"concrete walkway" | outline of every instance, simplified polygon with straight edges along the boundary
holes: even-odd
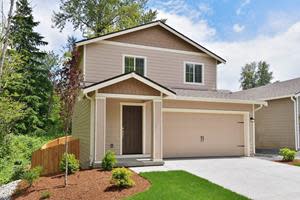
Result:
[[[130,168],[138,173],[142,172],[155,171],[180,170],[184,170],[222,186],[252,199],[270,200],[289,199],[293,200],[300,199],[300,167],[292,166],[262,159],[252,158],[248,158],[224,158],[202,159],[188,159],[166,160],[164,166],[142,167]]]

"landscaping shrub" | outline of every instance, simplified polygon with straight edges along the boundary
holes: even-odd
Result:
[[[131,179],[132,173],[131,171],[123,167],[124,168],[116,168],[112,170],[112,176],[111,183],[118,187],[131,187],[135,184],[133,180]]]
[[[42,171],[42,167],[40,166],[38,166],[29,170],[24,173],[22,179],[26,181],[29,185],[30,186],[32,186],[33,182],[38,179]]]
[[[22,178],[26,170],[26,168],[22,162],[23,161],[16,161],[14,164],[13,169],[13,173],[11,179],[14,180],[18,180]]]
[[[283,148],[281,150],[280,148],[279,154],[284,157],[281,159],[284,161],[293,161],[295,157],[296,153],[297,152],[288,148]]]
[[[5,141],[0,141],[0,185],[10,182],[14,180],[22,178],[19,174],[22,174],[22,169],[21,165],[26,168],[31,162],[31,158],[32,152],[40,148],[44,144],[50,140],[61,136],[62,133],[53,134],[47,134],[39,136],[25,135],[8,135]]]
[[[72,174],[79,170],[79,160],[77,160],[74,154],[64,154],[62,159],[60,163],[60,170],[63,172],[65,172],[66,166],[66,159],[67,157],[68,165],[68,174]]]
[[[115,155],[115,153],[111,151],[107,151],[103,159],[102,160],[102,169],[109,171],[111,171],[113,167],[114,167],[117,162]]]
[[[41,193],[40,200],[41,198],[41,200],[50,198],[51,193],[48,191],[44,191],[42,192]]]

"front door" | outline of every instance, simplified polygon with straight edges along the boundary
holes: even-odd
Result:
[[[143,111],[142,106],[130,106],[124,105],[122,108],[122,154],[142,154],[142,135],[143,127],[142,121],[143,121],[142,117],[142,113]]]

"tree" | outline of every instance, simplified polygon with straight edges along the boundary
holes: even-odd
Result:
[[[269,72],[269,64],[268,64],[264,61],[260,61],[258,64],[256,75],[256,87],[265,85],[270,83],[273,78],[273,73],[271,72]]]
[[[241,76],[240,80],[242,89],[244,90],[248,89],[253,88],[256,86],[255,74],[256,70],[256,64],[257,63],[253,62],[249,64],[246,64],[242,69]]]
[[[61,117],[63,121],[64,126],[65,140],[65,152],[67,155],[68,149],[67,135],[70,133],[72,114],[73,116],[74,106],[77,98],[80,91],[80,85],[82,78],[82,74],[79,66],[80,60],[80,56],[79,52],[75,47],[74,39],[69,37],[67,46],[70,47],[65,55],[65,59],[62,68],[58,72],[58,77],[56,87],[61,100]],[[68,161],[66,158],[65,184],[67,186],[68,165]]]
[[[19,55],[22,63],[14,68],[14,74],[7,75],[3,83],[3,91],[4,95],[25,105],[25,117],[20,120],[15,127],[16,133],[27,134],[31,133],[32,134],[44,133],[47,119],[46,120],[49,105],[48,104],[49,95],[52,87],[49,77],[49,70],[43,63],[46,53],[39,50],[39,46],[47,44],[39,33],[35,32],[34,29],[39,23],[34,21],[32,14],[32,9],[27,0],[18,0],[16,4],[16,11],[12,19],[10,38],[10,48]]]
[[[2,76],[3,67],[6,53],[8,44],[8,39],[10,35],[11,20],[12,18],[13,8],[15,3],[14,1],[16,0],[10,0],[10,5],[7,17],[7,19],[5,22],[5,18],[3,12],[3,7],[2,10],[2,27],[1,40],[1,44],[0,61],[0,80]]]
[[[269,64],[268,64],[264,61],[260,61],[257,63],[258,62],[253,62],[249,64],[246,64],[242,69],[240,81],[241,83],[241,88],[244,90],[248,89],[265,85],[270,83],[273,78],[272,74],[274,73],[270,72],[269,71]]]
[[[52,20],[54,22],[54,26],[62,30],[64,29],[67,22],[71,22],[75,30],[79,29],[83,34],[83,36],[88,37],[98,36],[106,33],[123,29],[145,23],[153,21],[157,16],[157,12],[150,9],[148,11],[146,5],[148,0],[102,0],[61,0],[60,5],[60,12],[54,12]]]

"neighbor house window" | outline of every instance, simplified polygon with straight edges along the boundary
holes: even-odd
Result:
[[[189,83],[202,84],[203,82],[203,64],[187,62],[186,61],[184,66],[185,68],[185,83]]]
[[[132,56],[124,56],[124,73],[127,73],[135,71],[137,73],[141,75],[145,76],[146,61],[144,57]]]

